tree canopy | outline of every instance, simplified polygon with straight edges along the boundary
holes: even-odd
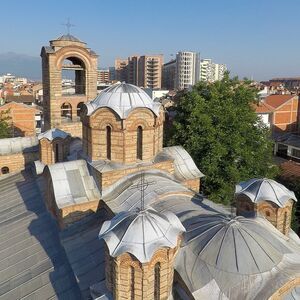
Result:
[[[202,185],[203,191],[212,200],[226,204],[232,203],[235,184],[241,181],[257,177],[265,177],[272,178],[276,175],[277,169],[273,164],[272,155],[272,144],[269,131],[256,114],[253,108],[258,91],[247,81],[240,81],[236,78],[230,79],[227,73],[223,80],[211,83],[200,82],[189,91],[179,93],[176,102],[176,115],[170,127],[166,129],[166,145],[181,145],[190,153],[198,167],[205,175]]]
[[[11,127],[9,122],[10,118],[8,114],[10,112],[8,111],[1,111],[0,114],[0,139],[2,138],[6,138],[10,137]]]

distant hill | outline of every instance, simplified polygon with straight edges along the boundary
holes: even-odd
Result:
[[[33,80],[41,80],[41,58],[12,52],[5,53],[0,53],[0,75],[10,73],[19,77],[26,77]]]

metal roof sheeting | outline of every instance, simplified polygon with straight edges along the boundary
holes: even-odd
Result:
[[[95,99],[91,101],[86,104],[88,115],[91,115],[93,112],[102,107],[107,107],[113,110],[122,119],[126,119],[131,111],[136,108],[149,108],[152,112],[158,116],[161,105],[160,103],[154,102],[152,100],[145,91],[138,87],[131,84],[121,83],[117,83],[103,90]]]
[[[171,156],[174,160],[175,172],[175,176],[180,180],[186,180],[198,178],[201,178],[205,176],[197,167],[189,153],[181,146],[174,146],[170,147],[167,147],[163,148],[163,152]]]
[[[235,194],[237,198],[242,195],[247,196],[253,203],[257,203],[261,201],[270,201],[274,203],[280,207],[284,207],[290,199],[297,201],[297,199],[294,193],[281,184],[273,180],[264,178],[262,179],[251,179],[247,181],[239,183],[236,187],[236,191]]]
[[[179,219],[172,212],[159,213],[153,209],[149,209],[128,211],[117,214],[112,220],[104,222],[99,233],[99,237],[104,239],[108,247],[111,256],[116,257],[124,253],[130,253],[136,257],[142,264],[150,261],[155,251],[163,247],[168,247],[172,248],[176,247],[178,235],[185,231]]]
[[[21,137],[9,138],[1,139],[0,148],[0,155],[6,155],[25,152],[32,151],[37,151],[38,149],[38,138],[35,136],[31,137]]]
[[[47,166],[51,175],[53,187],[56,203],[59,208],[70,206],[100,199],[100,194],[98,189],[92,176],[90,176],[87,166],[86,161],[82,160],[76,160],[74,161],[64,162],[51,165]]]
[[[69,136],[70,136],[70,134],[57,128],[53,128],[39,134],[38,137],[39,140],[45,138],[49,140],[50,141],[54,140],[56,138],[61,138],[63,139]]]

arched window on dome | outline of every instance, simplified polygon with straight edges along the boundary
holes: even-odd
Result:
[[[111,128],[112,127],[108,126],[106,128],[106,155],[108,160],[111,160]]]
[[[72,107],[70,103],[69,103],[66,102],[61,105],[61,114],[62,122],[70,122],[72,119]]]
[[[136,144],[137,149],[136,151],[137,155],[137,159],[142,160],[143,154],[143,130],[141,126],[138,126],[137,131],[137,146]]]
[[[160,269],[161,267],[159,262],[158,261],[155,265],[154,270],[154,300],[160,300]]]
[[[283,225],[283,234],[286,234],[287,232],[287,227],[286,229],[287,223],[287,219],[288,215],[286,211],[284,212]]]
[[[134,287],[135,275],[135,271],[133,266],[130,266],[130,299],[133,300],[135,299],[135,291]]]

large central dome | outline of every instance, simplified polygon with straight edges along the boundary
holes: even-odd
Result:
[[[147,108],[151,110],[154,114],[159,115],[160,103],[153,102],[146,92],[140,88],[131,84],[121,83],[117,83],[103,90],[95,99],[91,101],[86,104],[87,108],[87,114],[90,115],[99,108],[103,107],[107,107],[111,109],[118,114],[121,119],[125,119],[133,109],[138,108]]]

